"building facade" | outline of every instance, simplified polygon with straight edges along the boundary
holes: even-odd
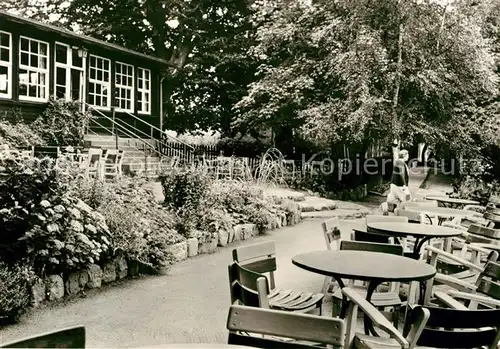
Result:
[[[92,111],[94,115],[105,115],[110,118],[117,118],[139,128],[141,123],[138,118],[161,129],[162,125],[161,76],[167,67],[167,61],[133,51],[117,45],[80,35],[68,30],[17,16],[4,12],[0,12],[0,112],[2,116],[21,115],[27,121],[35,119],[45,108],[51,96],[82,102],[82,108]],[[103,118],[102,123],[109,123],[109,119]]]

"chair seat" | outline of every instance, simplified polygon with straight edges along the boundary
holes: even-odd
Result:
[[[289,290],[273,289],[269,295],[269,304],[271,308],[290,311],[303,312],[307,312],[316,308],[321,307],[322,302],[325,294],[319,293],[312,293]]]
[[[371,298],[371,303],[376,307],[380,307],[401,306],[403,302],[397,293],[393,292],[374,292]],[[365,299],[367,294],[367,290],[359,287],[355,287],[357,293],[361,294]],[[333,293],[333,297],[337,299],[342,300],[342,293],[340,288]]]

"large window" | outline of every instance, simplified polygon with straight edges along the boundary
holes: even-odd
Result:
[[[19,77],[19,97],[21,100],[44,101],[48,101],[49,88],[49,66],[48,68],[49,56],[48,43],[42,41],[20,36],[20,54]]]
[[[133,105],[134,95],[134,66],[118,62],[116,62],[115,67],[115,105],[117,109],[132,112],[134,111]]]
[[[137,99],[138,105],[138,112],[142,114],[151,114],[151,74],[150,70],[142,68],[138,68],[138,95]]]
[[[12,82],[11,84],[12,76],[12,47],[11,34],[6,32],[0,31],[0,97],[11,98],[12,92]]]
[[[104,58],[92,55],[90,55],[89,89],[89,104],[90,104],[99,108],[110,109],[110,96],[111,92],[110,79],[110,69],[111,67],[109,59]]]

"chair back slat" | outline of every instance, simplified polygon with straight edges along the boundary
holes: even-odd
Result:
[[[437,329],[424,329],[418,341],[417,342],[419,346],[438,348],[477,348],[483,345],[491,345],[495,339],[497,332],[496,330],[492,328],[477,331],[476,330],[464,331],[449,331]]]
[[[267,298],[264,301],[261,296],[267,297],[269,287],[268,289],[267,279],[263,276],[259,274],[253,275],[252,271],[245,270],[236,263],[231,263],[228,268],[231,302],[232,304],[239,303],[247,306],[258,307],[262,306],[264,307],[268,307]],[[259,282],[264,284],[264,295],[259,294]],[[262,304],[263,300],[265,304]]]
[[[488,295],[489,296],[498,300],[500,300],[500,282],[491,280],[483,279],[481,279],[478,286],[477,287],[477,292]]]
[[[85,348],[85,327],[82,326],[78,326],[44,334],[0,345],[1,348]]]
[[[375,252],[391,254],[396,255],[403,255],[403,246],[399,245],[378,243],[367,242],[353,241],[348,241],[342,240],[340,246],[340,250],[351,250],[360,251]]]
[[[271,289],[275,288],[274,272],[277,268],[276,261],[275,245],[274,241],[264,242],[235,248],[232,252],[233,260],[246,268],[259,273],[269,273],[269,280]]]
[[[437,348],[473,348],[485,346],[489,348],[496,348],[493,344],[497,337],[500,329],[500,309],[466,310],[426,306],[422,308],[430,310],[430,316],[425,328],[417,342],[418,346],[426,346]],[[413,315],[414,314],[410,314],[410,322]]]
[[[339,228],[340,224],[338,217],[334,217],[322,222],[322,228],[325,240],[326,246],[328,250],[331,250],[331,244],[335,241],[336,241],[340,240],[341,236],[341,232]]]
[[[390,237],[388,235],[376,234],[371,233],[358,230],[354,230],[354,240],[358,242],[378,243],[383,244],[389,244],[389,239]]]
[[[242,264],[248,264],[245,262],[257,259],[261,259],[275,256],[275,245],[273,240],[265,242],[244,246],[233,249],[233,260]]]
[[[468,234],[472,234],[478,238],[484,238],[483,242],[487,242],[491,241],[491,239],[500,241],[500,229],[494,229],[481,226],[475,224],[471,224],[468,229]]]
[[[428,222],[432,223],[432,219],[429,215],[415,211],[410,210],[406,209],[400,209],[396,208],[394,211],[395,215],[398,216],[407,217],[409,223],[423,223]]]
[[[335,347],[342,347],[345,335],[344,320],[333,318],[313,315],[288,312],[283,311],[232,305],[229,311],[227,326],[228,331],[243,331],[251,333],[276,336],[333,345]],[[234,335],[230,336],[228,342],[232,345],[236,339]],[[288,342],[282,343],[282,348],[292,348],[287,344],[293,344]],[[270,346],[262,346],[267,348]]]
[[[489,277],[495,280],[500,280],[500,263],[496,262],[493,260],[489,260],[486,264],[482,273],[481,272],[481,276],[485,277]]]

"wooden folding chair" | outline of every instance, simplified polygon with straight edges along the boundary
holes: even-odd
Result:
[[[82,326],[77,326],[43,334],[4,344],[0,345],[1,348],[85,348],[85,328]]]
[[[266,242],[243,246],[233,249],[233,261],[237,262],[242,267],[253,272],[263,275],[269,275],[269,284],[270,288],[269,303],[271,308],[277,308],[285,310],[300,312],[308,312],[315,309],[319,309],[320,314],[324,294],[320,293],[309,293],[292,290],[283,290],[275,287],[274,273],[277,269],[276,262],[274,241],[268,241]]]

